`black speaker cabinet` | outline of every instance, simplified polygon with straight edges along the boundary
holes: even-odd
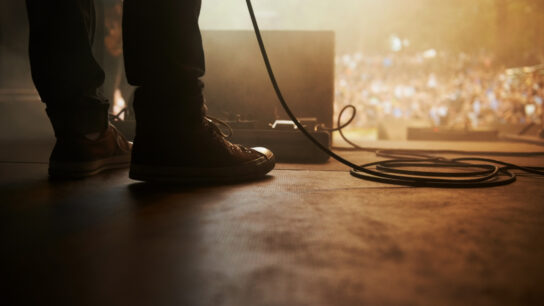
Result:
[[[210,114],[223,119],[232,120],[237,119],[255,121],[255,128],[266,128],[277,119],[288,119],[277,99],[270,81],[253,31],[203,31],[203,40],[206,56],[207,71],[204,80],[206,85],[205,94]],[[333,31],[263,31],[262,35],[277,79],[285,98],[297,117],[315,117],[321,123],[331,126],[333,118],[335,37]]]

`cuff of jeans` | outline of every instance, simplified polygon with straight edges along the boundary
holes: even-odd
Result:
[[[109,107],[109,103],[101,101],[83,101],[80,103],[74,103],[74,105],[59,107],[47,107],[46,111],[54,130],[56,137],[65,137],[83,135],[91,133],[100,133],[106,130],[109,124],[108,115]]]

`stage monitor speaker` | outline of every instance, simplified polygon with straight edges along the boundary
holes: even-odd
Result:
[[[203,31],[203,40],[206,58],[205,94],[210,115],[231,121],[236,120],[255,121],[255,128],[268,128],[268,124],[273,123],[278,119],[288,119],[278,101],[271,84],[253,31],[221,31]],[[332,127],[334,92],[335,42],[334,31],[263,31],[263,36],[270,59],[280,87],[287,101],[297,117],[314,117],[320,122]]]

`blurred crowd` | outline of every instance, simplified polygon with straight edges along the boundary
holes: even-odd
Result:
[[[544,67],[530,67],[514,69],[505,69],[495,65],[493,56],[484,54],[476,55],[440,53],[432,49],[418,54],[395,53],[383,56],[371,56],[360,53],[342,55],[336,58],[337,75],[336,84],[335,111],[340,111],[344,105],[353,104],[359,110],[354,126],[366,126],[379,124],[383,120],[405,120],[405,122],[418,122],[423,125],[456,128],[473,128],[492,127],[502,124],[542,124],[544,91]]]

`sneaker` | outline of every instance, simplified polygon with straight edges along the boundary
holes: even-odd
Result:
[[[148,136],[136,134],[129,177],[135,180],[168,183],[221,183],[251,180],[262,178],[275,167],[275,159],[274,154],[266,148],[247,148],[243,146],[231,143],[226,139],[226,135],[208,118],[204,117],[199,123],[184,131],[162,131],[163,135]]]
[[[58,138],[51,155],[49,165],[49,176],[52,178],[81,178],[94,175],[106,170],[129,167],[130,161],[132,144],[113,126],[109,124],[108,128],[95,139],[89,139],[83,136],[62,137]]]

